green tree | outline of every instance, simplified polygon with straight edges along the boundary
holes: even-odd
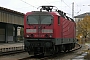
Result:
[[[88,15],[87,15],[82,19],[84,20],[80,20],[77,24],[78,35],[81,34],[83,35],[83,38],[87,38],[87,36],[90,36],[90,16]]]

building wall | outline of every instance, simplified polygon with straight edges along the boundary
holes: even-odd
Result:
[[[83,18],[75,18],[75,21],[76,23],[80,21],[81,20],[83,20]]]
[[[3,12],[0,11],[0,42],[13,42],[14,41],[13,36],[14,38],[13,34],[13,30],[14,24],[18,26],[19,25],[23,25],[23,17],[20,17],[18,14],[16,17],[16,15]]]
[[[5,41],[5,29],[4,28],[0,28],[0,41],[3,42]]]
[[[4,23],[0,23],[0,42],[5,42],[5,27],[6,27]]]
[[[20,36],[20,33],[21,27],[18,27],[17,30],[17,36]]]
[[[24,20],[23,16],[16,14],[7,12],[0,10],[0,22],[10,23],[11,24],[23,25]]]
[[[7,26],[6,31],[6,37],[8,42],[14,41],[13,40],[13,25],[7,24],[6,28]]]
[[[6,9],[6,8],[0,7],[0,42],[11,42],[14,41],[14,39],[17,39],[17,31],[15,32],[14,29],[16,25],[16,28],[19,26],[21,27],[22,26],[23,27],[23,24],[24,24],[24,14],[16,11],[13,11],[14,10]],[[16,29],[17,30],[17,29]],[[15,41],[16,41],[16,40]]]

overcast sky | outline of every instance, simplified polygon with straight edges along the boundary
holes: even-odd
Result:
[[[20,12],[25,13],[30,11],[37,10],[38,7],[44,5],[52,5],[57,7],[58,9],[62,10],[68,14],[66,15],[72,16],[72,4],[74,1],[74,16],[87,12],[90,12],[90,4],[89,0],[0,0],[0,6],[3,7],[14,10]]]

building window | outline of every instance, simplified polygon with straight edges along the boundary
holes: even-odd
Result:
[[[80,20],[81,19],[78,19],[78,23]]]

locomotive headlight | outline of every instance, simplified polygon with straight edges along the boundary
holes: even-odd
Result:
[[[29,37],[29,35],[26,35],[26,37]]]
[[[52,36],[53,35],[48,36],[51,38]]]
[[[36,29],[26,29],[26,33],[36,33]]]
[[[42,33],[53,33],[53,29],[42,29]]]

